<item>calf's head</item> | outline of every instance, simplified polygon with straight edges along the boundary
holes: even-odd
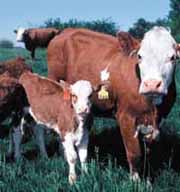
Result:
[[[71,85],[68,84],[63,81],[60,81],[60,83],[65,91],[67,92],[68,91],[70,95],[70,100],[71,98],[72,105],[76,113],[76,114],[81,115],[85,115],[89,113],[91,105],[90,98],[92,94],[93,90],[91,83],[89,81],[81,80],[80,80],[75,83]]]
[[[24,42],[24,38],[25,32],[26,31],[25,28],[20,28],[16,30],[14,30],[14,32],[16,35],[16,41],[19,42]]]
[[[176,43],[174,39],[171,35],[169,31],[163,27],[153,27],[151,30],[146,33],[141,43],[140,48],[138,52],[138,56],[139,60],[138,64],[140,72],[140,76],[141,80],[139,89],[139,93],[145,95],[154,99],[156,105],[161,104],[163,96],[167,94],[168,92],[168,88],[172,81],[175,65],[176,58],[178,54],[178,51],[179,47]]]

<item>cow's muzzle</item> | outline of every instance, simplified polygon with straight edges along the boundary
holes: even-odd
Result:
[[[139,93],[149,97],[156,97],[166,94],[166,90],[164,90],[164,88],[162,80],[150,79],[149,80],[145,80],[141,82],[140,88],[139,92],[141,92]]]

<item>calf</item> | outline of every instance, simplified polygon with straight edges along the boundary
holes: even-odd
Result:
[[[91,106],[89,98],[93,91],[90,82],[82,80],[78,81],[72,85],[70,85],[62,81],[58,83],[43,77],[30,73],[25,73],[20,77],[20,82],[23,86],[26,92],[27,97],[30,105],[29,111],[32,116],[38,124],[43,124],[57,132],[60,137],[65,150],[66,157],[69,165],[69,181],[71,185],[76,180],[75,165],[78,155],[80,160],[82,169],[83,171],[87,171],[86,164],[87,153],[88,137],[88,129],[90,128],[92,121],[92,117],[90,113],[90,106]]]
[[[14,30],[14,31],[17,35],[16,38],[17,42],[24,42],[25,44],[26,49],[30,51],[31,52],[31,56],[34,60],[35,56],[35,49],[38,47],[46,48],[51,40],[56,35],[60,33],[61,31],[57,29],[53,28],[39,28],[29,29],[19,28],[18,30]]]

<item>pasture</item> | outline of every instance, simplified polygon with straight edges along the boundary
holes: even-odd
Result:
[[[0,150],[1,154],[0,161],[0,191],[5,192],[42,192],[72,191],[101,192],[109,192],[124,191],[128,192],[133,191],[155,191],[159,192],[180,191],[180,166],[178,165],[180,158],[178,158],[180,151],[178,152],[180,137],[180,66],[177,65],[176,72],[177,97],[176,102],[168,118],[162,122],[162,131],[168,153],[162,154],[157,153],[156,156],[162,156],[163,163],[157,170],[156,160],[153,161],[154,167],[150,167],[151,171],[154,169],[154,180],[151,189],[143,179],[141,183],[133,183],[128,177],[127,165],[125,153],[119,135],[119,130],[117,130],[115,121],[111,119],[96,119],[90,133],[89,155],[88,162],[88,175],[80,175],[79,166],[77,168],[79,177],[77,183],[73,186],[69,186],[67,177],[68,171],[68,165],[58,153],[57,137],[53,134],[48,134],[46,141],[49,157],[49,159],[40,158],[35,142],[35,138],[24,139],[23,146],[22,144],[24,159],[17,163],[15,163],[5,157],[5,152],[7,151],[8,141],[8,121],[4,122],[3,132],[1,129],[0,132]],[[32,66],[33,71],[42,75],[47,75],[46,51],[39,49],[36,54],[37,60],[32,62],[29,52],[21,48],[15,48],[13,49],[0,49],[0,61],[10,59],[19,56],[24,56],[28,64]]]

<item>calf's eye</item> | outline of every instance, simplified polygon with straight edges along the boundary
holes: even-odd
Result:
[[[76,95],[72,95],[72,100],[75,104],[77,101],[77,96]]]
[[[174,54],[170,59],[170,61],[174,61],[176,58],[176,56]]]

